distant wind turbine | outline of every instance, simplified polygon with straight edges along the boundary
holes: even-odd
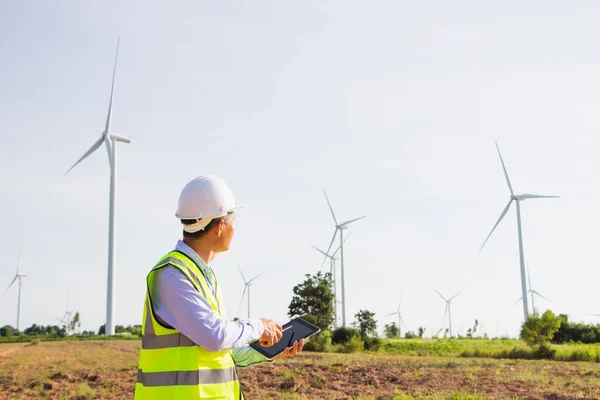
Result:
[[[239,310],[243,301],[244,297],[244,296],[247,292],[247,300],[248,316],[248,320],[250,317],[250,287],[253,281],[263,274],[258,275],[248,281],[246,279],[242,272],[238,264],[238,269],[245,283],[244,291],[243,292],[238,309]]]
[[[62,318],[61,318],[54,316],[55,319],[59,321],[64,325],[68,327],[71,320],[73,316],[73,312],[69,310],[68,303],[68,289],[66,292],[66,307],[65,312]]]
[[[336,328],[337,326],[337,322],[338,318],[337,311],[337,303],[339,302],[337,299],[337,292],[336,269],[336,260],[339,259],[335,257],[338,252],[341,248],[341,246],[338,247],[333,254],[329,255],[329,254],[313,245],[311,245],[313,248],[325,256],[325,258],[330,260],[330,273],[332,276],[332,280],[334,292],[334,318]],[[353,232],[351,232],[344,240],[344,244],[350,236]]]
[[[533,289],[531,282],[530,274],[530,270],[531,269],[527,268],[528,279],[528,283],[529,287],[528,292],[532,294],[531,295],[532,309],[534,313],[537,311],[535,307],[534,299],[534,295],[536,295],[550,302],[551,302],[551,300],[544,296],[540,294],[540,293]],[[515,304],[521,301],[522,297],[515,303]]]
[[[108,254],[107,302],[107,310],[105,336],[114,335],[115,331],[114,316],[114,280],[115,258],[115,224],[116,196],[117,142],[130,143],[131,139],[115,133],[111,131],[111,125],[113,98],[117,62],[120,38],[119,36],[114,64],[110,99],[105,129],[101,136],[92,146],[65,174],[65,175],[84,159],[94,152],[104,143],[107,149],[110,166],[109,227]]]
[[[342,294],[341,298],[342,306],[342,324],[345,328],[346,324],[346,307],[345,290],[344,267],[344,256],[343,245],[344,241],[343,236],[343,232],[348,226],[351,223],[359,220],[365,218],[365,216],[358,217],[341,223],[338,223],[334,212],[330,202],[324,189],[323,189],[326,199],[334,221],[335,225],[335,230],[329,246],[326,252],[328,255],[335,240],[339,230],[340,236],[340,247],[341,269],[341,290]]]
[[[0,298],[0,301],[8,291],[13,284],[18,280],[18,286],[19,284],[18,293],[17,318],[16,328],[19,332],[20,322],[21,301],[22,287],[22,278],[28,277],[27,275],[19,273],[19,264],[20,252],[17,258],[17,268],[16,275]]]
[[[444,322],[446,318],[446,315],[448,315],[449,327],[449,331],[450,337],[452,337],[452,333],[451,314],[451,302],[454,298],[460,294],[460,292],[451,297],[451,298],[447,299],[439,292],[435,289],[434,289],[439,296],[446,302],[446,305],[444,317]]]
[[[525,194],[515,195],[497,142],[496,143],[497,151],[498,151],[505,176],[510,192],[510,199],[493,228],[483,243],[479,251],[481,251],[492,234],[500,222],[504,217],[508,211],[513,201],[515,201],[517,213],[518,235],[520,259],[521,282],[524,316],[524,320],[527,320],[529,311],[527,297],[528,290],[525,275],[525,269],[523,243],[521,221],[520,202],[527,199],[548,198],[558,198],[561,196],[553,196],[530,194]]]
[[[393,313],[391,313],[385,316],[399,315],[398,316],[398,323],[399,333],[399,337],[401,337],[401,324],[404,324],[404,322],[401,315],[401,304],[403,295],[402,294],[398,305],[397,311]]]

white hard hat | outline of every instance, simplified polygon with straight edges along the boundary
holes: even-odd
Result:
[[[186,185],[183,189],[179,198],[178,207],[177,211],[175,215],[178,219],[202,219],[201,227],[195,226],[194,231],[201,230],[213,219],[223,216],[239,207],[231,191],[224,181],[218,177],[210,175],[197,177]]]

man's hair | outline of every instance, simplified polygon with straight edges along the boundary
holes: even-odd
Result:
[[[183,229],[183,237],[191,239],[199,239],[203,237],[221,221],[224,220],[225,216],[213,219],[212,219],[204,229],[198,231],[193,233],[187,232]],[[182,219],[181,222],[185,225],[190,225],[195,223],[198,221],[195,219]]]

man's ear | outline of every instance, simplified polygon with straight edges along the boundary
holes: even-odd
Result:
[[[225,226],[225,222],[223,220],[219,220],[217,228],[218,228],[217,234],[218,232],[218,236],[219,238],[222,234]]]

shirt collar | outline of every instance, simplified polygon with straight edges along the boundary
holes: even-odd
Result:
[[[202,260],[194,250],[184,242],[182,240],[178,240],[175,250],[180,252],[184,254],[193,261],[197,266],[203,270],[208,270],[209,268],[206,263]]]

